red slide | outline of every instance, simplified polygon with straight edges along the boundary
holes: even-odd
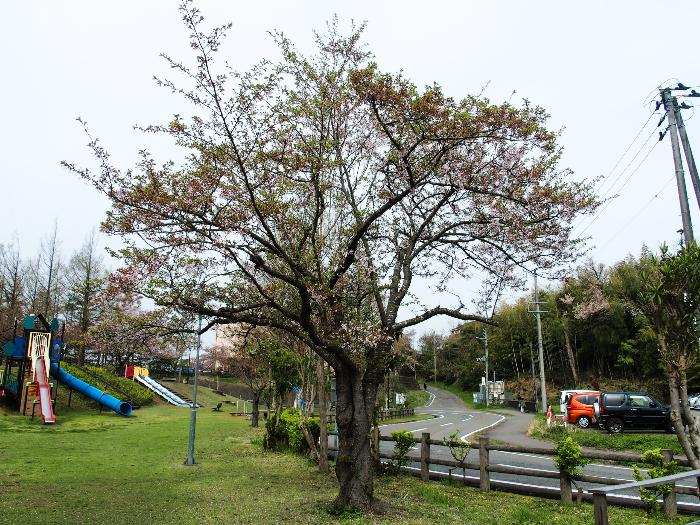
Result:
[[[44,424],[53,424],[56,420],[53,410],[51,399],[51,391],[50,386],[48,383],[47,372],[45,368],[45,363],[43,358],[37,358],[35,366],[35,380],[38,384],[41,416]]]

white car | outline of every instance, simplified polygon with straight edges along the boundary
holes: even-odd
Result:
[[[691,409],[696,409],[700,410],[700,394],[694,394],[688,398],[689,405]]]

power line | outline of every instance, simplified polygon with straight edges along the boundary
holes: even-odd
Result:
[[[605,175],[595,189],[596,191],[602,187],[607,179],[610,177],[637,140],[643,131],[656,113],[657,112],[652,112],[649,117],[644,123],[637,133],[634,138],[627,147],[618,159],[607,175]]]
[[[617,189],[616,194],[619,194],[623,190],[634,175],[640,168],[644,163],[651,153],[659,143],[658,140],[647,153],[637,166],[629,175],[625,180],[621,186]],[[609,206],[613,201],[612,197],[601,209],[581,232],[578,233],[577,236],[582,236],[590,227],[602,214]]]
[[[621,233],[629,227],[647,208],[651,205],[654,200],[658,198],[675,178],[675,175],[672,175],[664,184],[645,204],[635,215],[630,218],[628,222],[624,225],[612,236],[602,245],[596,249],[601,250],[604,248]]]
[[[606,192],[601,195],[601,200],[605,198],[615,186],[615,185],[625,173],[629,168],[652,138],[654,137],[656,132],[656,128],[655,128],[632,158],[618,175]]]
[[[650,114],[633,139],[617,160],[615,164],[607,174],[596,185],[593,192],[597,192],[603,187],[631,149],[651,120],[657,113],[655,111],[650,113]],[[654,134],[656,127],[637,152],[632,158],[605,193],[603,194],[603,198],[606,196],[629,167],[649,141],[651,137]],[[573,226],[574,229],[579,228],[585,220],[581,218]]]

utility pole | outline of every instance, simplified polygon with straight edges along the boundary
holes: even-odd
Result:
[[[488,386],[489,378],[489,356],[488,337],[488,333],[486,329],[487,328],[483,328],[483,336],[485,352],[485,394],[486,406],[490,405],[489,404],[489,384]]]
[[[489,378],[489,355],[488,338],[488,334],[485,326],[482,330],[483,337],[476,337],[476,339],[484,341],[484,354],[483,358],[477,358],[477,361],[483,361],[485,364],[485,403],[488,407],[489,403],[489,388],[488,384]],[[494,379],[495,382],[495,376]]]
[[[195,363],[195,374],[193,400],[191,410],[188,446],[188,454],[185,463],[185,465],[191,466],[196,464],[194,456],[195,435],[196,425],[197,398],[198,388],[199,372],[200,356],[202,319],[200,314],[198,324],[197,341]]]
[[[535,409],[537,412],[537,392],[535,374],[535,363],[533,350],[532,341],[530,341],[530,346],[531,368],[532,376],[533,394],[533,398],[535,402]]]
[[[534,278],[534,305],[535,310],[530,310],[530,312],[535,314],[537,323],[538,345],[538,351],[540,374],[541,402],[541,411],[546,413],[547,407],[546,384],[545,378],[544,357],[541,324],[541,314],[548,312],[541,310],[540,305],[542,304],[539,300],[539,291],[536,271],[533,272]]]
[[[691,178],[697,203],[700,208],[700,180],[686,131],[681,112],[675,97],[673,97],[673,106],[680,138],[683,148],[686,161]]]
[[[663,104],[668,116],[669,126],[677,185],[679,197],[684,235],[686,245],[688,245],[694,240],[690,215],[683,167],[680,152],[678,140],[675,105],[677,104],[676,98],[671,95],[671,88],[663,88],[661,93]]]

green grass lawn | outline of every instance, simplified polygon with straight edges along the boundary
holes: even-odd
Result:
[[[538,438],[557,442],[565,436],[570,436],[579,444],[584,447],[598,448],[612,450],[640,452],[655,448],[670,449],[676,454],[683,454],[682,449],[675,435],[660,433],[632,433],[610,434],[597,428],[581,429],[569,424],[567,431],[561,426],[547,428],[545,415],[537,414],[530,429],[530,436]]]
[[[376,493],[390,508],[389,514],[371,517],[353,513],[334,515],[328,513],[338,485],[333,475],[320,475],[307,459],[289,454],[266,453],[260,448],[261,429],[251,429],[245,419],[206,409],[199,411],[197,420],[196,467],[184,467],[190,410],[160,404],[139,410],[130,418],[82,409],[60,410],[56,426],[44,426],[4,409],[0,418],[0,523],[17,524],[211,524],[331,523],[364,524],[397,523],[413,524],[436,523],[445,524],[536,523],[591,524],[593,507],[560,506],[558,502],[497,492],[484,494],[475,489],[436,483],[425,484],[412,477],[379,477],[376,483]],[[668,520],[646,517],[642,512],[610,508],[611,523],[683,523],[688,519]]]

